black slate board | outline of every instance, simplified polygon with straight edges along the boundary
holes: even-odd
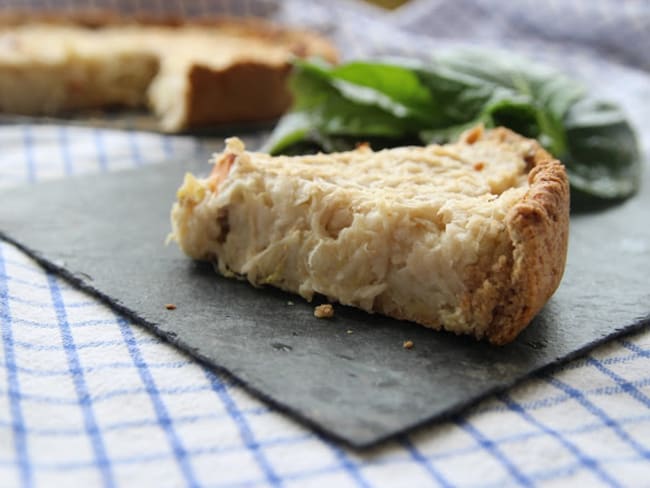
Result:
[[[0,235],[83,288],[89,290],[196,357],[232,374],[252,391],[320,431],[358,447],[367,446],[424,423],[451,414],[494,391],[508,387],[537,370],[578,355],[606,339],[650,323],[650,303],[650,193],[647,183],[643,193],[623,204],[597,214],[572,216],[568,266],[560,289],[526,331],[512,344],[500,348],[337,305],[334,320],[314,319],[312,303],[272,289],[256,289],[243,282],[221,278],[210,267],[191,262],[174,246],[162,245],[169,230],[169,210],[184,171],[192,169],[179,163],[105,175],[79,178],[4,191],[0,197]],[[402,349],[405,339],[416,343],[413,350]],[[165,309],[166,302],[179,306],[173,313]]]

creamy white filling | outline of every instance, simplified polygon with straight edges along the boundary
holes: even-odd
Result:
[[[183,196],[173,210],[174,235],[184,251],[198,259],[217,259],[221,273],[244,275],[254,285],[271,284],[311,299],[315,292],[368,311],[375,310],[460,332],[467,332],[469,310],[462,302],[471,270],[482,258],[488,265],[508,259],[512,249],[505,223],[507,212],[527,191],[525,155],[530,151],[530,144],[515,146],[479,141],[474,144],[404,148],[377,152],[361,149],[347,153],[290,158],[245,152],[240,141],[231,141],[226,152],[236,156],[227,178],[215,188],[215,180],[190,178],[179,193]],[[215,215],[227,215],[227,225]],[[475,318],[473,327],[486,326]]]

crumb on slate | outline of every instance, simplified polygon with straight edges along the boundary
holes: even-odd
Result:
[[[333,305],[329,304],[323,304],[315,307],[314,312],[314,316],[318,318],[329,318],[333,317],[334,313]]]
[[[410,340],[408,340],[403,343],[403,348],[406,349],[412,349],[414,346],[414,342]]]
[[[165,305],[165,308],[168,310],[175,310],[177,308],[175,304],[169,303]]]

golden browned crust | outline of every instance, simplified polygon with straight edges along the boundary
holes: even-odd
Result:
[[[505,128],[484,131],[482,127],[477,127],[462,135],[462,141],[471,144],[481,139],[507,145],[530,144],[531,148],[526,159],[527,164],[529,188],[520,202],[510,209],[506,218],[506,232],[510,240],[493,255],[484,253],[475,264],[466,271],[464,278],[465,291],[459,302],[468,323],[488,325],[475,327],[471,333],[479,340],[485,339],[496,345],[504,345],[514,340],[542,308],[559,286],[565,266],[568,244],[570,195],[568,178],[564,166],[534,141]],[[386,311],[379,296],[372,309],[401,320],[410,320],[436,330],[445,330],[444,324],[431,321],[430,317]]]
[[[506,225],[512,244],[512,263],[497,265],[494,272],[502,278],[501,304],[494,309],[492,322],[486,332],[486,337],[491,343],[501,345],[512,341],[529,323],[545,304],[560,284],[565,265],[568,245],[570,196],[568,178],[563,165],[542,148],[539,144],[535,143],[527,161],[530,169],[528,175],[529,188],[523,199],[510,210],[506,218]],[[508,129],[500,128],[488,133],[487,137],[510,143],[516,143],[525,139]]]
[[[187,126],[197,126],[213,123],[262,121],[277,118],[288,109],[291,103],[291,96],[287,87],[290,65],[272,66],[254,62],[238,62],[220,71],[199,65],[195,65],[191,68],[189,76],[189,86],[185,96],[188,109]]]
[[[334,307],[330,304],[324,304],[314,307],[314,316],[317,318],[332,318],[334,315]]]

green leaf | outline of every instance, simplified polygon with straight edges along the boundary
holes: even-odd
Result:
[[[312,129],[310,136],[315,132],[324,135],[341,135],[365,137],[400,137],[405,133],[415,131],[423,122],[407,107],[398,100],[393,100],[390,96],[364,86],[351,83],[336,76],[334,68],[318,64],[309,64],[301,61],[294,74],[293,85],[296,95],[295,106],[297,110],[307,113]],[[400,69],[391,71],[390,76],[385,76],[382,83],[387,84],[393,75],[404,75],[406,71]],[[364,72],[366,66],[360,65],[356,67]],[[351,77],[351,69],[345,71],[347,77]]]
[[[610,103],[589,99],[585,99],[574,105],[569,112],[565,121],[568,145],[566,154],[559,156],[567,168],[572,185],[584,192],[601,198],[616,199],[625,197],[637,191],[640,182],[641,166],[641,157],[635,133],[618,107]]]
[[[353,104],[361,110],[365,107],[374,107],[399,119],[408,119],[426,124],[436,112],[428,91],[420,82],[416,74],[404,68],[384,64],[352,63],[338,67],[332,67],[319,63],[311,63],[298,60],[294,74],[294,91],[297,96],[295,107],[297,109],[330,103],[330,98],[335,95]]]
[[[495,51],[471,51],[463,50],[445,54],[436,58],[436,62],[450,72],[463,77],[467,82],[480,86],[492,95],[484,99],[483,116],[492,111],[498,99],[498,106],[507,109],[509,101],[519,107],[519,111],[524,110],[523,105],[528,104],[531,108],[526,110],[529,114],[536,113],[534,126],[530,124],[527,131],[521,134],[531,137],[539,137],[542,144],[554,154],[563,153],[567,144],[562,120],[572,104],[583,96],[584,90],[580,84],[546,67],[532,63],[522,58]],[[504,125],[518,131],[521,126],[511,126],[504,120],[494,121],[493,125]]]
[[[320,63],[296,62],[292,73],[291,82],[291,87],[294,97],[293,111],[307,111],[324,103],[329,94],[337,92],[331,85],[329,77],[326,72],[327,67],[322,67]]]
[[[270,137],[266,141],[260,150],[272,154],[278,154],[299,143],[306,139],[312,126],[308,112],[292,112],[283,117],[276,126]]]
[[[417,69],[417,73],[422,82],[426,85],[439,110],[436,115],[435,122],[430,128],[444,128],[452,125],[463,124],[478,118],[487,101],[494,95],[494,87],[481,82],[473,77],[452,70],[440,64]]]
[[[347,99],[368,104],[377,105],[398,117],[413,117],[424,121],[428,121],[433,118],[438,109],[427,87],[422,84],[416,73],[409,69],[400,66],[387,64],[363,62],[353,62],[333,69],[330,74],[334,79],[333,83]]]
[[[312,113],[313,120],[318,130],[327,134],[334,135],[371,136],[399,137],[405,133],[414,131],[419,125],[408,119],[397,117],[377,106],[354,103],[342,96],[333,93],[327,98],[327,102]]]

